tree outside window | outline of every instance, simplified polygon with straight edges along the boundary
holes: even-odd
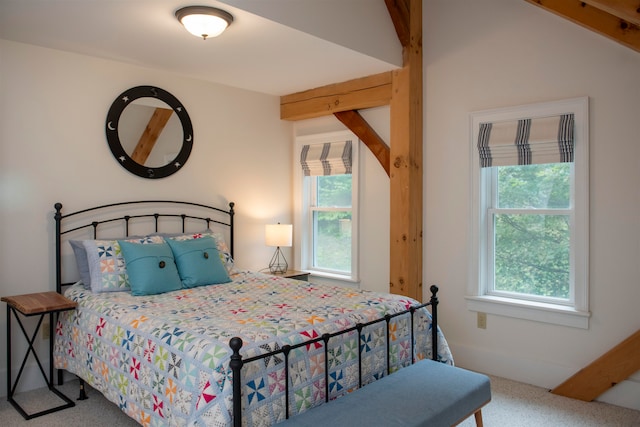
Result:
[[[314,236],[313,247],[313,265],[317,268],[347,273],[351,271],[351,259],[352,215],[351,211],[352,191],[352,175],[346,175],[321,176],[315,177],[315,188],[316,206],[312,208]]]
[[[494,241],[493,262],[494,272],[493,291],[516,293],[569,300],[571,295],[570,272],[570,239],[571,163],[497,167],[497,176],[494,202],[497,207],[489,209],[493,217]]]

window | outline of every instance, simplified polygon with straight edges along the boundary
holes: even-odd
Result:
[[[316,176],[307,178],[311,187],[311,203],[309,207],[311,226],[311,268],[346,275],[350,275],[352,262],[351,251],[352,221],[352,182],[350,173],[331,176]]]
[[[471,115],[472,137],[471,148],[473,187],[471,230],[472,263],[467,300],[470,310],[584,328],[588,325],[588,98],[569,100],[475,113]]]
[[[315,275],[353,281],[357,281],[357,192],[357,169],[358,139],[349,132],[340,132],[298,138],[296,144],[297,159],[296,176],[299,209],[295,226],[300,230],[298,243],[300,260],[300,268],[310,271]]]
[[[564,304],[569,304],[572,299],[570,250],[571,228],[573,222],[573,210],[571,206],[572,172],[571,163],[554,163],[539,165],[509,166],[493,167],[483,173],[489,174],[491,198],[487,209],[488,261],[487,294]]]

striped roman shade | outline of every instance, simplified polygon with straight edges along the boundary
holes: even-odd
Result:
[[[574,114],[563,114],[565,115],[491,123],[480,123],[478,146],[481,167],[521,165],[567,162],[573,162],[574,156]]]
[[[302,149],[300,161],[305,176],[316,176],[346,174],[351,174],[352,168],[352,141],[348,140],[346,141],[304,145]]]

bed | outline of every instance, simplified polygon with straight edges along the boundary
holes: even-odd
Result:
[[[165,201],[137,201],[105,205],[65,214],[60,203],[55,205],[57,290],[78,303],[78,309],[61,314],[56,326],[54,346],[54,367],[75,374],[143,426],[269,426],[354,390],[421,359],[428,358],[452,364],[451,352],[437,325],[437,289],[434,285],[430,302],[423,304],[403,296],[328,286],[238,269],[233,262],[234,204],[224,209],[196,203]],[[181,265],[197,244],[198,263],[206,257],[207,269],[203,277],[199,269],[179,268],[179,286],[164,276],[165,265]],[[172,250],[173,260],[156,251],[167,246]],[[157,277],[155,265],[162,265],[163,275]],[[80,274],[79,281],[63,280]],[[209,265],[215,265],[216,273],[211,275]]]

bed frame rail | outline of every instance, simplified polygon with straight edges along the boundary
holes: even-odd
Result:
[[[358,367],[358,388],[362,387],[362,342],[363,338],[362,331],[365,327],[386,321],[386,340],[387,362],[386,376],[390,374],[390,339],[389,326],[392,318],[410,313],[411,324],[410,328],[411,352],[411,364],[416,363],[414,349],[415,340],[414,333],[414,314],[417,310],[430,306],[431,310],[432,356],[433,361],[438,361],[438,332],[437,313],[438,299],[437,294],[438,288],[435,284],[430,287],[431,294],[429,302],[413,306],[406,310],[392,314],[388,314],[381,318],[365,323],[359,323],[348,329],[334,333],[328,334],[293,345],[285,345],[279,349],[256,356],[244,358],[240,353],[243,343],[241,338],[237,337],[230,338],[229,345],[233,352],[230,358],[230,366],[233,376],[232,380],[233,394],[233,406],[232,410],[234,427],[242,427],[242,389],[241,370],[245,364],[265,359],[280,354],[284,355],[285,371],[285,406],[286,418],[289,419],[289,353],[295,349],[317,343],[322,342],[325,355],[325,402],[329,402],[329,359],[328,355],[329,349],[328,343],[331,338],[357,331],[359,336]]]

